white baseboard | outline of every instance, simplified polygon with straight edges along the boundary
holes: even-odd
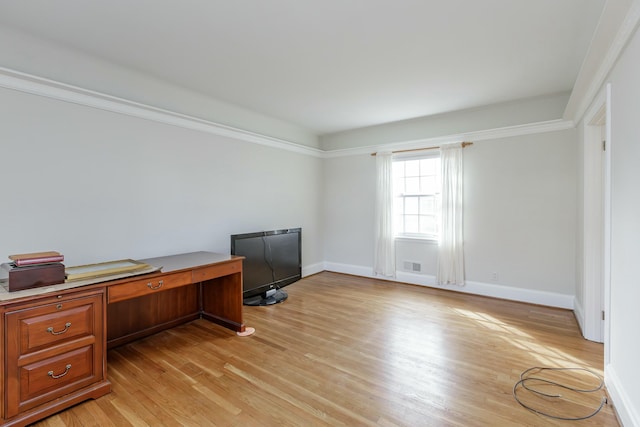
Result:
[[[383,277],[378,277],[373,274],[373,269],[369,267],[360,266],[344,264],[328,262],[324,262],[324,270],[328,271],[341,273],[354,275],[358,276],[374,278],[387,279]]]
[[[637,411],[628,395],[620,382],[619,378],[614,368],[610,364],[605,367],[605,383],[608,392],[622,425],[626,427],[640,427],[640,416]]]
[[[391,278],[374,275],[371,267],[367,267],[335,263],[327,262],[324,264],[325,270],[335,272],[380,279],[425,286],[472,294],[529,303],[561,308],[573,310],[575,299],[574,295],[569,295],[550,292],[518,288],[507,286],[471,281],[467,281],[465,286],[441,286],[436,284],[435,277],[433,276],[397,271],[395,278]]]
[[[312,264],[312,265],[303,266],[302,269],[302,277],[310,276],[311,275],[316,274],[325,270],[324,265],[325,264],[321,262],[321,263]]]
[[[551,292],[528,289],[518,288],[507,286],[483,283],[479,282],[467,281],[465,286],[454,290],[492,297],[535,304],[566,309],[573,310],[575,297],[571,295],[562,294]]]
[[[575,316],[583,337],[585,336],[585,328],[584,321],[585,323],[584,314],[584,310],[579,300],[576,298],[574,301],[574,312]]]

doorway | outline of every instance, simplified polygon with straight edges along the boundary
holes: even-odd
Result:
[[[609,108],[610,89],[608,85],[585,116],[583,130],[584,134],[582,151],[583,155],[582,197],[582,275],[582,285],[577,294],[577,305],[582,311],[580,320],[583,336],[589,340],[602,343],[607,341],[606,325],[608,324],[608,257],[610,252],[608,244],[609,234],[609,174],[610,151]],[[605,347],[605,357],[607,352]]]

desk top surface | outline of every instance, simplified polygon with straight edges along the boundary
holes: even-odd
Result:
[[[140,261],[153,266],[160,267],[162,273],[170,272],[194,268],[195,267],[203,266],[236,260],[243,258],[232,255],[208,252],[193,252],[182,254],[158,257],[139,260]]]
[[[203,251],[144,259],[138,260],[151,266],[149,269],[140,271],[143,274],[150,274],[155,273],[162,274],[171,272],[191,269],[199,267],[238,260],[244,258],[237,256]],[[121,281],[119,279],[139,276],[125,275],[109,276],[104,277],[97,281],[91,281],[83,280],[67,282],[56,285],[32,288],[13,292],[9,292],[4,285],[0,283],[0,303],[26,297],[30,297],[58,292],[63,290],[79,288],[94,284],[101,284],[104,286],[109,286],[111,282]],[[0,282],[8,279],[0,276]]]

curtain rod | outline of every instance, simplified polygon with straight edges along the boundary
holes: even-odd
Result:
[[[438,149],[441,147],[437,146],[433,146],[433,147],[420,148],[414,149],[409,149],[392,151],[392,154],[408,152],[422,151],[427,150]],[[462,148],[465,148],[466,146],[473,145],[473,142],[462,142]],[[371,153],[371,156],[376,156],[378,152],[373,152],[375,153]]]

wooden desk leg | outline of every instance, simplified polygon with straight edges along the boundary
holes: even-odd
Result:
[[[242,317],[242,310],[243,306],[242,297],[242,273],[233,274],[205,281],[201,283],[202,306],[202,317],[238,332],[245,332],[245,327]]]

